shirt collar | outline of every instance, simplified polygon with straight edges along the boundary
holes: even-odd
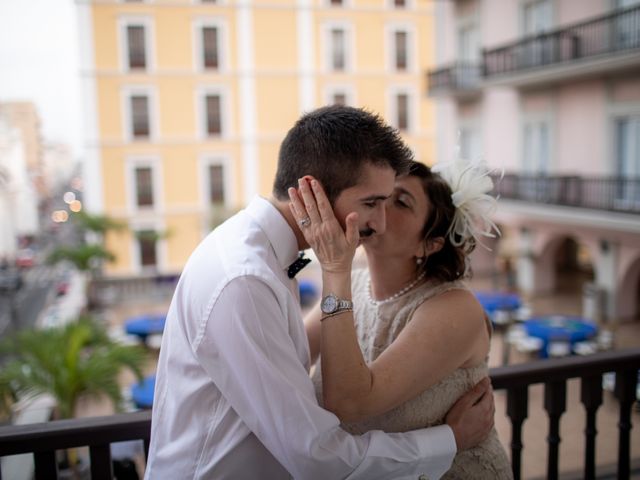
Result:
[[[255,196],[248,205],[245,210],[252,219],[256,221],[267,237],[274,251],[279,264],[284,269],[288,268],[297,258],[299,252],[296,238],[293,231],[283,216],[271,202],[264,198],[259,196]]]

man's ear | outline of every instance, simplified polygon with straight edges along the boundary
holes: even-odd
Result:
[[[445,241],[443,237],[435,237],[437,238],[428,239],[425,243],[425,257],[436,253],[442,249]]]

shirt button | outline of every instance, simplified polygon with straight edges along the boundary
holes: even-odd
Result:
[[[418,480],[429,480],[428,476],[424,474],[421,474],[418,478]]]

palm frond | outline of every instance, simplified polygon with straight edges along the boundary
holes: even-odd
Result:
[[[0,407],[1,407],[3,387],[9,395],[21,395],[35,393],[49,393],[56,398],[60,414],[64,418],[72,416],[79,398],[84,395],[106,395],[113,401],[116,408],[120,408],[122,401],[118,380],[118,376],[123,369],[128,369],[134,373],[139,380],[143,378],[143,368],[147,359],[147,352],[140,347],[122,345],[110,339],[103,326],[89,317],[82,317],[76,321],[57,328],[23,330],[17,334],[8,342],[4,342],[2,347],[7,359],[1,370],[0,381]]]

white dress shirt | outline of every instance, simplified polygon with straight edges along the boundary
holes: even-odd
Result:
[[[294,233],[274,206],[265,199],[255,198],[250,205],[209,234],[191,255],[176,289],[168,314],[158,363],[149,457],[145,479],[341,479],[439,478],[451,465],[456,449],[453,433],[447,425],[400,434],[389,434],[373,431],[361,436],[351,436],[340,428],[338,418],[318,405],[309,375],[309,349],[300,310],[297,280],[288,279],[286,268],[297,258],[298,248]]]

